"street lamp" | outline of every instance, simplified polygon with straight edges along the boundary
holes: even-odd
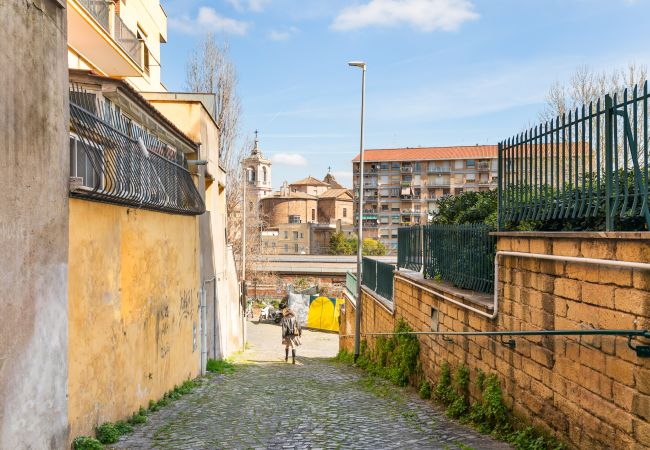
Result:
[[[364,115],[365,93],[365,85],[366,63],[361,61],[351,61],[347,64],[352,67],[357,67],[362,69],[361,102],[360,137],[360,159],[358,205],[358,228],[357,232],[358,236],[357,263],[357,297],[355,313],[354,359],[355,364],[360,354],[360,337],[361,315],[362,303],[361,299],[362,273],[362,247],[363,237],[362,233],[363,215],[363,193],[364,171]]]

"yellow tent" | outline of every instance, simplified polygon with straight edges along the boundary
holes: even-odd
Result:
[[[340,306],[344,303],[343,299],[330,298],[321,296],[311,300],[308,314],[307,327],[312,328],[339,332],[339,326]]]

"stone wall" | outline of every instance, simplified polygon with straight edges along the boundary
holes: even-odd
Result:
[[[607,448],[640,449],[650,447],[650,358],[638,358],[624,337],[516,337],[513,349],[490,337],[454,337],[449,342],[440,337],[420,336],[421,358],[425,376],[436,383],[442,361],[447,361],[453,368],[463,363],[470,368],[471,380],[475,378],[478,369],[497,374],[501,382],[506,403],[519,415],[577,448],[603,449]],[[429,292],[437,292],[489,313],[490,298],[436,283],[413,274],[399,274],[395,280],[395,318],[402,317],[416,330],[427,331],[433,328],[432,308],[437,309],[439,331],[537,330],[606,328],[611,329],[650,329],[650,273],[630,268],[616,269],[610,267],[509,256],[503,256],[499,265],[499,314],[494,321],[449,302]],[[498,250],[642,262],[650,262],[650,239],[648,234],[533,234],[499,235]],[[369,296],[364,296],[364,318],[361,332],[388,331],[394,326],[390,321],[373,320],[380,305]],[[351,335],[354,329],[353,320],[344,332]],[[348,349],[348,338],[341,340]],[[345,316],[353,310],[346,308]]]
[[[55,0],[1,0],[0,5],[0,59],[3,65],[0,89],[0,254],[2,260],[0,274],[0,443],[1,449],[60,449],[66,447],[68,434],[67,409],[67,292],[68,212],[67,183],[69,172],[69,152],[67,148],[68,113],[68,93],[66,47],[66,2]]]
[[[266,227],[276,227],[280,225],[289,223],[289,216],[293,215],[300,216],[301,222],[305,223],[319,220],[317,212],[318,203],[316,199],[291,198],[283,197],[268,197],[260,200],[260,205],[262,213],[267,220]],[[312,220],[312,210],[315,211],[315,220]]]

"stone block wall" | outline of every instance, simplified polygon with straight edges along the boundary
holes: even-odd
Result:
[[[426,377],[436,383],[443,360],[453,367],[463,364],[469,368],[472,382],[480,369],[487,373],[496,373],[501,381],[505,401],[517,414],[533,424],[554,434],[574,448],[641,449],[650,447],[650,358],[638,358],[624,337],[578,336],[516,337],[514,349],[505,345],[496,337],[453,337],[450,342],[434,336],[420,336],[422,365]],[[454,304],[432,293],[436,292],[489,313],[490,298],[466,291],[462,291],[407,273],[395,274],[395,318],[403,317],[416,331],[427,331],[436,327],[430,309],[436,308],[439,331],[542,330],[567,329],[650,329],[650,272],[636,269],[508,256],[499,259],[499,312],[495,321]],[[650,263],[650,236],[646,233],[555,233],[539,234],[518,233],[499,236],[497,250]],[[364,302],[362,332],[390,331],[394,324],[370,319],[381,306],[366,306],[377,302],[370,295]],[[353,334],[354,321],[346,333]],[[474,398],[478,395],[471,384]]]

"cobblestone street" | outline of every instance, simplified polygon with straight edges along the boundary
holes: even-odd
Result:
[[[446,418],[443,411],[431,403],[420,400],[414,392],[398,388],[371,377],[366,377],[362,371],[327,359],[337,352],[338,335],[305,331],[303,345],[299,350],[297,365],[286,364],[283,360],[279,328],[273,325],[248,323],[249,350],[237,358],[236,371],[226,375],[212,375],[192,393],[150,416],[148,421],[111,448],[118,449],[241,449],[256,448],[391,449],[508,449],[508,445],[493,440]]]

